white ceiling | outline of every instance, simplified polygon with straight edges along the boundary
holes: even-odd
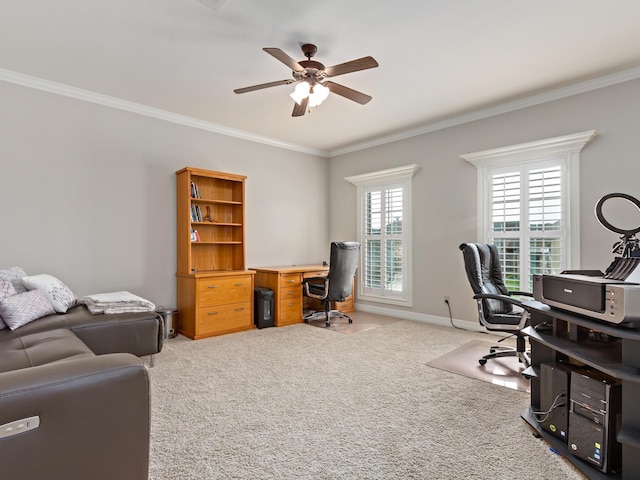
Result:
[[[635,76],[640,66],[640,0],[397,0],[390,2],[375,0],[210,0],[221,8],[209,8],[198,0],[0,0],[0,78],[15,82],[15,73],[29,76],[16,83],[29,83],[33,77],[171,112],[207,128],[328,155],[458,117],[620,72]],[[335,81],[372,96],[374,100],[364,106],[332,94],[321,106],[302,117],[292,118],[291,84],[238,95],[233,89],[292,77],[289,68],[261,50],[265,47],[279,47],[296,60],[304,60],[300,47],[304,42],[318,45],[316,59],[328,66],[370,55],[381,65],[377,68],[335,77]]]

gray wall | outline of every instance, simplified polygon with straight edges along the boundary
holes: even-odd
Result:
[[[415,163],[421,166],[414,179],[413,279],[415,304],[408,314],[442,317],[449,315],[442,296],[450,296],[454,318],[476,322],[475,308],[463,269],[458,243],[476,240],[476,169],[458,155],[594,129],[599,135],[581,154],[581,247],[583,268],[605,268],[612,259],[609,249],[618,237],[602,228],[593,215],[594,205],[603,194],[618,191],[640,197],[640,168],[635,143],[640,134],[636,117],[640,98],[640,81],[633,81],[334,158],[330,160],[211,133],[23,87],[0,82],[0,203],[2,207],[2,232],[0,236],[0,267],[21,266],[30,274],[50,273],[64,280],[78,295],[127,289],[160,304],[175,304],[175,171],[186,165],[247,175],[247,266],[277,265],[318,262],[328,257],[328,241],[354,239],[356,235],[355,187],[343,177]]]
[[[343,177],[414,163],[421,167],[413,182],[413,271],[414,305],[410,313],[446,317],[448,313],[442,297],[449,295],[454,318],[473,322],[477,321],[475,306],[465,275],[458,245],[463,242],[478,240],[476,213],[476,168],[458,156],[462,154],[538,140],[595,129],[599,136],[581,152],[580,208],[581,212],[581,267],[605,269],[613,258],[609,250],[618,236],[602,228],[594,216],[594,207],[600,197],[610,192],[622,192],[640,198],[640,167],[637,144],[640,133],[638,110],[640,103],[640,81],[636,80],[505,114],[453,127],[392,143],[332,158],[330,162],[329,183],[330,239],[356,238],[356,188]],[[360,302],[365,308],[373,305]]]
[[[175,171],[188,166],[246,175],[247,253],[248,266],[259,266],[319,262],[328,256],[328,163],[326,159],[208,132],[6,83],[0,82],[0,204],[2,208],[0,243],[0,269],[20,265],[28,274],[49,273],[60,278],[79,295],[127,289],[158,304],[175,305],[176,234]]]

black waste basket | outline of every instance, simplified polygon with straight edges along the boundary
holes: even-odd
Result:
[[[273,290],[263,287],[255,287],[254,292],[254,322],[257,328],[274,327],[273,312]]]
[[[159,306],[155,311],[163,318],[164,324],[164,338],[175,338],[178,334],[178,320],[177,316],[180,310],[177,309],[167,308],[163,306]]]

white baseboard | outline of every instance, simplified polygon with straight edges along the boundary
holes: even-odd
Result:
[[[449,318],[413,312],[409,312],[386,307],[374,306],[375,305],[355,303],[355,307],[356,311],[371,313],[409,320],[432,324],[440,326],[444,326],[453,328]],[[456,319],[453,319],[455,326],[465,330],[481,332],[488,332],[479,323]]]

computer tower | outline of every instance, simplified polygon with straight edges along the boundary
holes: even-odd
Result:
[[[621,467],[622,453],[622,446],[617,440],[621,416],[621,383],[597,371],[592,371],[587,374],[579,372],[572,372],[570,386],[570,402],[568,443],[570,451],[576,456],[583,459],[603,472],[607,473],[616,471]]]
[[[254,322],[257,328],[262,329],[260,328],[274,327],[273,312],[274,291],[270,289],[262,287],[255,287],[254,292]]]
[[[566,444],[568,440],[569,418],[569,400],[570,378],[571,372],[579,367],[565,363],[555,362],[540,364],[540,412],[538,416],[541,428],[560,439]]]

